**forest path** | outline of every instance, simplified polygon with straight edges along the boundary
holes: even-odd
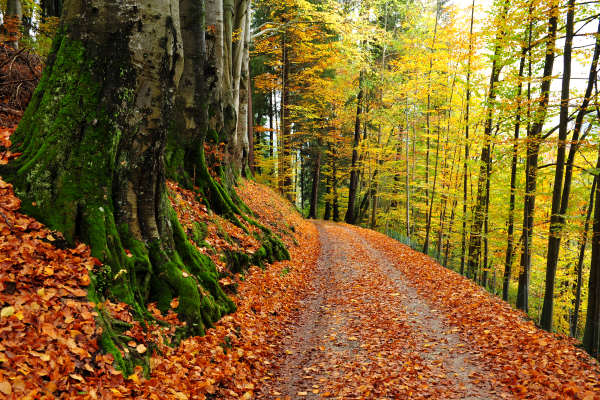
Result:
[[[304,300],[297,320],[284,337],[280,362],[273,380],[263,388],[262,398],[275,399],[310,399],[325,398],[358,399],[432,398],[488,399],[503,398],[496,390],[502,390],[496,384],[492,384],[481,355],[470,349],[442,315],[423,299],[388,258],[349,226],[317,221],[322,248],[314,280],[312,293]]]

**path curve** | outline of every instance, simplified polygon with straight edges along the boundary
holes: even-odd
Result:
[[[357,399],[436,398],[453,399],[491,399],[502,398],[500,389],[490,384],[492,380],[481,355],[470,347],[448,323],[444,316],[420,296],[388,258],[346,225],[316,221],[322,246],[311,294],[304,300],[297,320],[283,340],[281,359],[274,377],[263,389],[262,399],[317,399],[324,398]]]

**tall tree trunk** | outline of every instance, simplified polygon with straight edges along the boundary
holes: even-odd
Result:
[[[444,267],[448,268],[448,262],[450,250],[450,242],[453,231],[453,227],[455,216],[456,206],[458,202],[455,198],[452,203],[452,207],[449,225],[448,234],[447,239],[446,237],[445,252],[443,264]]]
[[[327,221],[331,219],[332,206],[330,197],[331,193],[331,173],[327,175],[326,184],[326,197],[324,214],[323,219]]]
[[[470,85],[471,69],[471,64],[473,48],[473,34],[474,12],[475,0],[473,0],[471,8],[469,43],[469,48],[467,69],[466,90],[465,121],[465,152],[463,168],[464,168],[463,183],[463,205],[462,209],[463,213],[461,259],[460,274],[464,275],[466,253],[467,229],[467,208],[468,192],[467,188],[468,174],[469,151],[470,105],[471,89]]]
[[[361,124],[362,104],[364,95],[363,82],[364,74],[361,70],[359,78],[359,91],[357,97],[356,117],[355,118],[354,137],[352,155],[350,176],[348,204],[345,216],[345,222],[353,225],[356,221],[356,208],[355,204],[358,188],[359,177],[358,170],[358,147],[360,143],[360,130]]]
[[[487,192],[488,182],[490,178],[489,174],[491,159],[491,150],[490,146],[492,130],[494,105],[496,97],[496,86],[498,82],[501,70],[503,65],[500,61],[501,44],[505,34],[504,30],[502,29],[497,35],[495,41],[495,46],[486,105],[486,118],[484,128],[484,142],[481,153],[480,160],[480,168],[478,180],[476,204],[473,213],[473,218],[468,249],[468,257],[467,276],[472,279],[476,280],[477,276],[477,271],[481,256],[482,244],[482,231],[486,215],[485,211],[486,207]],[[508,5],[506,1],[502,16],[499,16],[501,23],[508,11]]]
[[[552,330],[552,324],[555,276],[558,262],[562,230],[565,224],[565,215],[568,209],[572,176],[572,171],[575,155],[580,145],[579,136],[583,123],[583,118],[590,100],[593,86],[597,78],[598,58],[600,54],[600,37],[596,37],[595,47],[590,69],[586,91],[576,119],[573,135],[565,170],[566,143],[568,132],[569,110],[569,98],[571,67],[571,54],[574,26],[574,0],[570,0],[568,6],[566,30],[567,30],[563,60],[564,58],[559,128],[558,146],[556,166],[552,200],[552,212],[547,256],[546,285],[540,325],[547,330]],[[600,23],[598,30],[600,34]]]
[[[438,170],[439,156],[440,138],[439,117],[438,119],[437,133],[436,144],[436,158],[434,170],[433,184],[431,198],[429,202],[429,208],[427,212],[426,219],[426,234],[423,249],[423,253],[428,254],[429,246],[429,241],[431,228],[431,224],[433,208],[434,201],[435,199]]]
[[[290,201],[292,201],[292,194],[293,190],[292,185],[291,157],[291,125],[289,108],[290,104],[289,75],[291,66],[289,56],[290,48],[285,31],[282,37],[282,89],[280,110],[281,114],[281,128],[280,133],[281,139],[280,141],[281,147],[278,151],[279,157],[279,191]]]
[[[502,297],[504,301],[508,301],[508,297],[511,273],[514,256],[514,230],[515,208],[515,198],[518,157],[520,127],[521,121],[521,109],[522,79],[524,71],[525,62],[525,58],[527,50],[523,47],[521,52],[521,56],[519,66],[519,80],[516,99],[517,99],[517,107],[515,120],[514,135],[513,151],[511,163],[511,169],[510,192],[507,240],[507,246],[503,279],[503,286]]]
[[[410,142],[409,119],[409,112],[408,91],[406,97],[406,137],[405,156],[406,158],[405,163],[406,171],[405,175],[406,207],[405,211],[406,211],[406,236],[410,241],[410,211],[411,207],[410,198],[410,163],[409,152]]]
[[[40,4],[42,13],[42,21],[45,22],[48,17],[55,17],[57,18],[61,16],[62,10],[62,6],[63,0],[41,0]]]
[[[596,184],[595,191],[595,202],[593,228],[591,246],[592,250],[588,290],[587,316],[583,339],[583,346],[591,356],[598,357],[600,354],[600,207],[597,205],[600,204],[600,185]],[[597,165],[600,165],[600,146],[599,148]],[[597,174],[595,179],[597,180]]]
[[[488,235],[489,231],[489,215],[490,185],[491,165],[492,161],[491,158],[488,167],[487,174],[488,178],[486,184],[485,214],[484,221],[484,231],[483,240],[484,244],[483,265],[482,277],[481,282],[482,286],[487,288],[488,284],[489,257]]]
[[[232,159],[238,162],[236,170],[241,172],[242,176],[246,176],[246,171],[249,166],[249,155],[250,149],[249,124],[251,120],[249,116],[249,81],[250,70],[249,69],[250,21],[250,2],[240,1],[237,5],[235,12],[235,23],[234,27],[240,36],[238,40],[234,42],[234,73],[233,77],[234,89],[234,107],[236,111],[237,121],[235,133],[232,141]]]
[[[558,1],[552,0],[549,11],[548,34],[546,40],[546,51],[539,103],[534,113],[533,123],[528,134],[527,147],[526,180],[524,208],[523,235],[523,246],[517,298],[517,307],[528,313],[528,306],[529,280],[531,260],[531,247],[535,206],[537,173],[538,167],[538,156],[541,143],[541,133],[546,118],[549,98],[549,92],[555,56],[555,48],[558,14]]]
[[[435,49],[439,19],[441,14],[442,1],[436,0],[436,6],[435,23],[431,46],[429,50],[429,67],[427,75],[428,79],[427,88],[427,102],[425,114],[426,120],[426,148],[425,171],[425,208],[426,212],[425,216],[426,224],[426,234],[423,248],[423,252],[427,255],[429,243],[429,229],[431,220],[430,215],[431,211],[429,193],[430,160],[431,134],[430,124],[431,102],[431,77],[433,66],[433,54]],[[439,147],[439,139],[438,141],[438,149]]]
[[[317,219],[318,196],[318,192],[320,180],[321,158],[321,151],[319,146],[317,145],[316,153],[317,152],[313,167],[312,186],[311,190],[310,207],[308,219],[309,218]]]
[[[254,121],[254,117],[252,99],[252,81],[249,73],[247,79],[247,83],[248,91],[247,89],[248,101],[247,131],[248,149],[248,166],[251,174],[255,174],[255,146]],[[259,140],[258,143],[260,145],[262,141]]]
[[[274,109],[275,105],[273,99],[274,96],[272,91],[270,90],[268,100],[268,107],[269,129],[269,157],[274,160],[274,150],[276,146],[274,139],[274,131],[275,127],[274,120],[274,115],[276,112]]]
[[[335,149],[332,153],[332,189],[333,197],[332,201],[333,215],[333,221],[337,222],[340,221],[340,214],[338,198],[338,193],[337,188],[338,184],[337,167],[337,159],[335,155]]]
[[[588,203],[588,208],[583,233],[580,240],[580,246],[576,270],[577,277],[573,305],[574,306],[573,315],[570,322],[570,335],[575,338],[577,337],[581,300],[583,277],[583,265],[589,232],[589,224],[594,207],[594,202],[596,191],[596,187],[598,184],[598,178],[596,174],[593,180],[592,186]],[[596,169],[600,169],[600,164],[597,163]]]
[[[439,221],[437,246],[436,250],[439,257],[441,257],[443,244],[443,236],[445,220],[446,220],[448,200],[448,193],[447,191],[450,187],[454,173],[454,162],[456,158],[457,147],[454,148],[452,160],[449,161],[450,143],[450,124],[452,113],[452,102],[456,80],[456,76],[454,76],[452,82],[451,89],[448,101],[449,107],[446,122],[446,140],[445,140],[442,171],[446,171],[448,161],[452,162],[451,163],[450,175],[446,183],[442,183],[440,203],[441,212]]]

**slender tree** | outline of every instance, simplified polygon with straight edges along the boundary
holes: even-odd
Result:
[[[542,139],[541,134],[547,114],[550,87],[555,55],[555,47],[559,9],[557,1],[553,0],[549,5],[548,33],[546,39],[546,49],[541,87],[540,92],[539,103],[534,112],[531,129],[528,133],[527,145],[526,177],[523,228],[523,246],[517,298],[517,307],[527,312],[529,307],[529,286],[531,259],[531,250],[535,205],[539,150]]]
[[[516,188],[517,169],[520,131],[521,121],[521,109],[522,81],[527,50],[524,45],[521,50],[521,55],[519,63],[518,84],[516,100],[517,104],[515,119],[513,144],[511,164],[510,189],[509,211],[507,233],[507,245],[503,281],[502,297],[504,301],[508,301],[508,296],[514,256],[514,228]]]
[[[465,149],[463,169],[463,204],[462,211],[463,215],[462,232],[461,262],[460,269],[460,273],[464,274],[465,265],[467,233],[467,210],[468,190],[467,186],[468,176],[469,146],[470,110],[471,88],[470,84],[471,74],[471,67],[473,48],[473,30],[474,16],[475,0],[473,0],[471,7],[468,53],[466,87],[465,116]]]

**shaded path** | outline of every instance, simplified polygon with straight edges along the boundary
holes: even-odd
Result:
[[[299,399],[333,398],[354,399],[434,398],[481,399],[503,398],[495,392],[479,354],[473,351],[433,308],[424,301],[386,257],[353,231],[344,225],[316,222],[321,238],[322,248],[314,283],[314,291],[304,301],[297,322],[284,337],[280,362],[274,378],[263,389],[262,398]]]

